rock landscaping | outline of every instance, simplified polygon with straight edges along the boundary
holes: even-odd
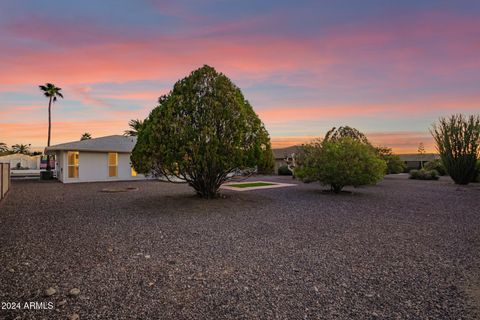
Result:
[[[221,191],[224,197],[212,200],[197,198],[188,186],[153,181],[79,184],[67,185],[52,182],[14,181],[9,196],[0,206],[0,302],[54,302],[54,309],[28,310],[0,310],[1,319],[479,319],[480,257],[480,185],[457,186],[443,176],[439,181],[409,180],[407,175],[386,178],[379,185],[357,189],[347,188],[350,194],[324,194],[319,184],[300,184],[292,188],[262,189],[251,192]],[[296,183],[289,177],[261,177],[265,182]],[[104,189],[124,189],[134,186],[137,192],[110,193],[98,191]]]

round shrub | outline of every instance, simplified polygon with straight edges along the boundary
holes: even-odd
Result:
[[[289,176],[293,175],[292,174],[292,171],[289,169],[287,165],[283,165],[278,168],[278,175]]]
[[[341,138],[314,142],[308,145],[304,146],[304,151],[299,162],[300,166],[295,171],[295,175],[305,182],[319,181],[321,184],[330,186],[332,192],[339,193],[346,186],[351,186],[356,187],[364,185],[374,184],[382,179],[386,170],[386,162],[380,159],[374,149],[369,145],[361,142],[350,137],[339,137]]]

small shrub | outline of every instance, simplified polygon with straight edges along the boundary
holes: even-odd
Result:
[[[434,170],[431,170],[421,169],[419,170],[412,170],[411,169],[409,178],[411,179],[424,180],[437,180],[439,179],[439,175],[438,171]]]
[[[445,168],[441,160],[442,159],[435,159],[425,164],[424,167],[427,170],[435,170],[440,174],[438,175],[443,176],[447,173]]]
[[[292,174],[292,171],[289,169],[287,165],[283,165],[278,168],[278,175],[289,176],[293,175]]]

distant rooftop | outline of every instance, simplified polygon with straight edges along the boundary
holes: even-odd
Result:
[[[45,153],[50,153],[54,151],[68,151],[66,150],[76,151],[109,152],[130,153],[133,149],[137,141],[137,137],[117,135],[108,136],[79,141],[75,141],[56,145],[45,148]]]
[[[418,153],[413,153],[411,154],[398,154],[398,155],[402,161],[430,161],[441,158],[439,154],[429,153],[428,153],[421,155]]]

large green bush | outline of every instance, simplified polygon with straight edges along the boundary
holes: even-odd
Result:
[[[238,169],[261,167],[262,170],[270,166],[271,149],[269,136],[263,124],[241,92],[228,78],[211,67],[205,66],[194,71],[187,77],[177,82],[170,93],[159,98],[159,105],[153,109],[148,117],[138,129],[138,140],[131,156],[132,163],[137,172],[164,177],[172,181],[185,181],[201,196],[205,198],[215,197],[220,186]]]
[[[330,186],[332,192],[339,193],[346,186],[352,186],[356,187],[370,184],[374,184],[381,180],[386,170],[386,162],[380,159],[372,147],[349,136],[321,141],[316,141],[310,144],[304,146],[304,150],[299,161],[299,167],[295,171],[296,176],[306,182],[319,181],[321,184]]]
[[[468,117],[460,114],[456,114],[446,118],[441,118],[432,127],[431,132],[435,140],[437,149],[440,154],[442,162],[445,167],[447,172],[456,184],[467,184],[473,180],[475,176],[475,167],[479,154],[480,132],[480,115],[472,115]]]

